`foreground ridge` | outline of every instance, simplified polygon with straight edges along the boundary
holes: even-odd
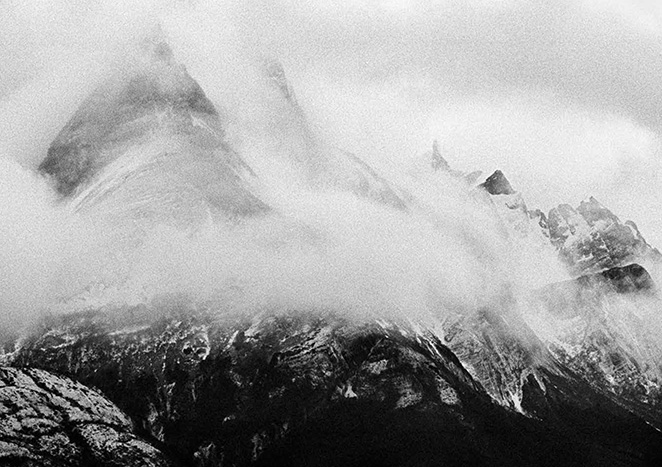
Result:
[[[156,310],[140,308],[100,311],[57,318],[29,339],[9,358],[14,365],[31,365],[66,374],[100,390],[133,418],[136,424],[182,459],[196,459],[204,465],[364,465],[378,460],[384,465],[424,465],[431,462],[455,465],[647,465],[658,453],[661,433],[590,386],[571,371],[543,367],[522,376],[521,413],[497,404],[444,342],[430,333],[394,323],[355,324],[330,316],[316,318],[297,314],[231,322],[220,320],[213,310],[197,312],[181,304],[154,321]]]

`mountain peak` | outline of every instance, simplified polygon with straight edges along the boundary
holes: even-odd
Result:
[[[589,225],[593,226],[596,222],[600,221],[618,224],[620,221],[617,216],[613,214],[610,210],[603,205],[592,196],[591,196],[586,200],[581,201],[576,210],[585,218]]]
[[[625,265],[635,260],[639,261],[649,259],[659,260],[661,257],[659,252],[648,244],[632,221],[623,222],[611,211],[592,196],[580,202],[576,210],[565,203],[549,211],[550,239],[559,251],[561,259],[567,264],[573,273],[598,272],[606,268]]]
[[[583,209],[602,210],[607,210],[607,208],[594,197],[590,196],[581,201],[577,209],[579,210]]]
[[[480,185],[479,186],[485,189],[489,194],[494,195],[507,195],[514,194],[516,191],[512,187],[510,183],[501,170],[496,170],[493,174],[488,177],[485,182]]]
[[[83,102],[49,147],[47,155],[39,167],[39,171],[51,177],[58,192],[64,197],[75,198],[77,209],[95,200],[107,200],[107,194],[113,193],[112,200],[125,195],[125,203],[133,206],[136,199],[144,199],[148,191],[150,201],[141,208],[159,216],[165,212],[175,212],[178,219],[201,219],[208,215],[208,209],[232,216],[260,212],[268,209],[252,192],[251,184],[254,174],[241,156],[232,149],[225,139],[225,130],[218,112],[201,87],[175,58],[168,44],[158,33],[139,44],[137,55],[128,57]],[[139,215],[143,218],[150,217],[141,211]]]
[[[431,160],[432,169],[437,170],[442,169],[440,170],[449,171],[450,167],[447,161],[443,157],[439,149],[438,140],[435,139],[433,142]]]
[[[52,177],[60,194],[67,196],[73,194],[78,188],[91,180],[99,170],[111,162],[110,147],[130,140],[136,142],[148,138],[156,128],[164,125],[164,115],[169,121],[181,123],[191,116],[206,116],[216,120],[218,113],[197,82],[189,75],[184,67],[175,62],[170,48],[164,41],[149,40],[141,44],[141,53],[135,62],[109,76],[81,105],[50,146],[46,157],[39,167],[39,171]],[[216,131],[222,131],[219,125],[214,125]]]

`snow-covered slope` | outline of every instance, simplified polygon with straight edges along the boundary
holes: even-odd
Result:
[[[505,406],[523,412],[523,389],[533,377],[542,389],[549,383],[549,374],[567,378],[569,374],[579,375],[596,390],[618,401],[655,423],[659,423],[662,381],[662,347],[658,314],[662,304],[656,294],[656,286],[647,271],[632,261],[659,261],[660,254],[645,241],[632,222],[623,223],[612,213],[593,198],[581,203],[576,211],[566,204],[553,209],[547,218],[540,210],[528,208],[522,194],[516,191],[503,173],[497,170],[471,192],[495,217],[509,243],[525,261],[511,264],[527,274],[526,267],[549,264],[547,277],[529,290],[525,298],[505,289],[500,303],[443,322],[444,341],[496,401]],[[465,180],[465,174],[453,170],[440,154],[435,143],[432,152],[424,155],[431,171],[442,171],[459,180]],[[584,275],[572,281],[564,278],[601,270],[602,274]]]
[[[570,275],[584,274],[574,280],[557,282],[534,291],[518,306],[524,323],[516,324],[516,328],[527,328],[551,358],[547,362],[547,368],[552,371],[559,368],[578,374],[593,387],[657,423],[662,405],[662,342],[659,331],[659,312],[662,308],[656,286],[648,272],[633,261],[660,261],[660,253],[648,244],[632,222],[621,223],[618,217],[592,197],[575,209],[566,204],[553,209],[547,217],[538,210],[528,210],[521,194],[515,191],[502,172],[497,171],[479,186],[489,194],[489,200],[513,237],[528,254],[542,261],[550,261],[555,251]],[[509,351],[498,368],[511,367],[510,361],[517,352]]]

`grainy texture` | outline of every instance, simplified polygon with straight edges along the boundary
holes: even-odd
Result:
[[[0,367],[0,465],[22,466],[83,467],[95,466],[104,467],[119,466],[164,467],[172,465],[158,449],[135,435],[129,418],[113,404],[97,392],[69,379],[56,376],[43,370]]]
[[[295,465],[363,465],[377,462],[383,465],[644,465],[656,457],[662,436],[654,429],[595,390],[571,372],[548,366],[517,374],[522,407],[520,413],[496,403],[450,349],[432,334],[400,325],[358,325],[334,318],[296,315],[228,322],[207,311],[186,309],[182,303],[178,312],[172,309],[157,319],[154,310],[126,309],[63,317],[36,334],[12,358],[15,365],[34,365],[64,373],[92,386],[97,387],[135,420],[141,431],[165,444],[177,459],[200,466]],[[517,345],[514,337],[508,342],[494,345]]]

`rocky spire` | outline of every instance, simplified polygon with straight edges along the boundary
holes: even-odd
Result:
[[[439,149],[438,141],[435,139],[433,142],[432,150],[431,163],[432,167],[435,171],[441,169],[445,171],[449,171],[450,167],[447,161],[443,157]]]
[[[278,60],[272,59],[265,59],[264,64],[264,68],[268,78],[273,81],[287,100],[296,105],[296,98],[292,87],[287,80],[283,66]]]

